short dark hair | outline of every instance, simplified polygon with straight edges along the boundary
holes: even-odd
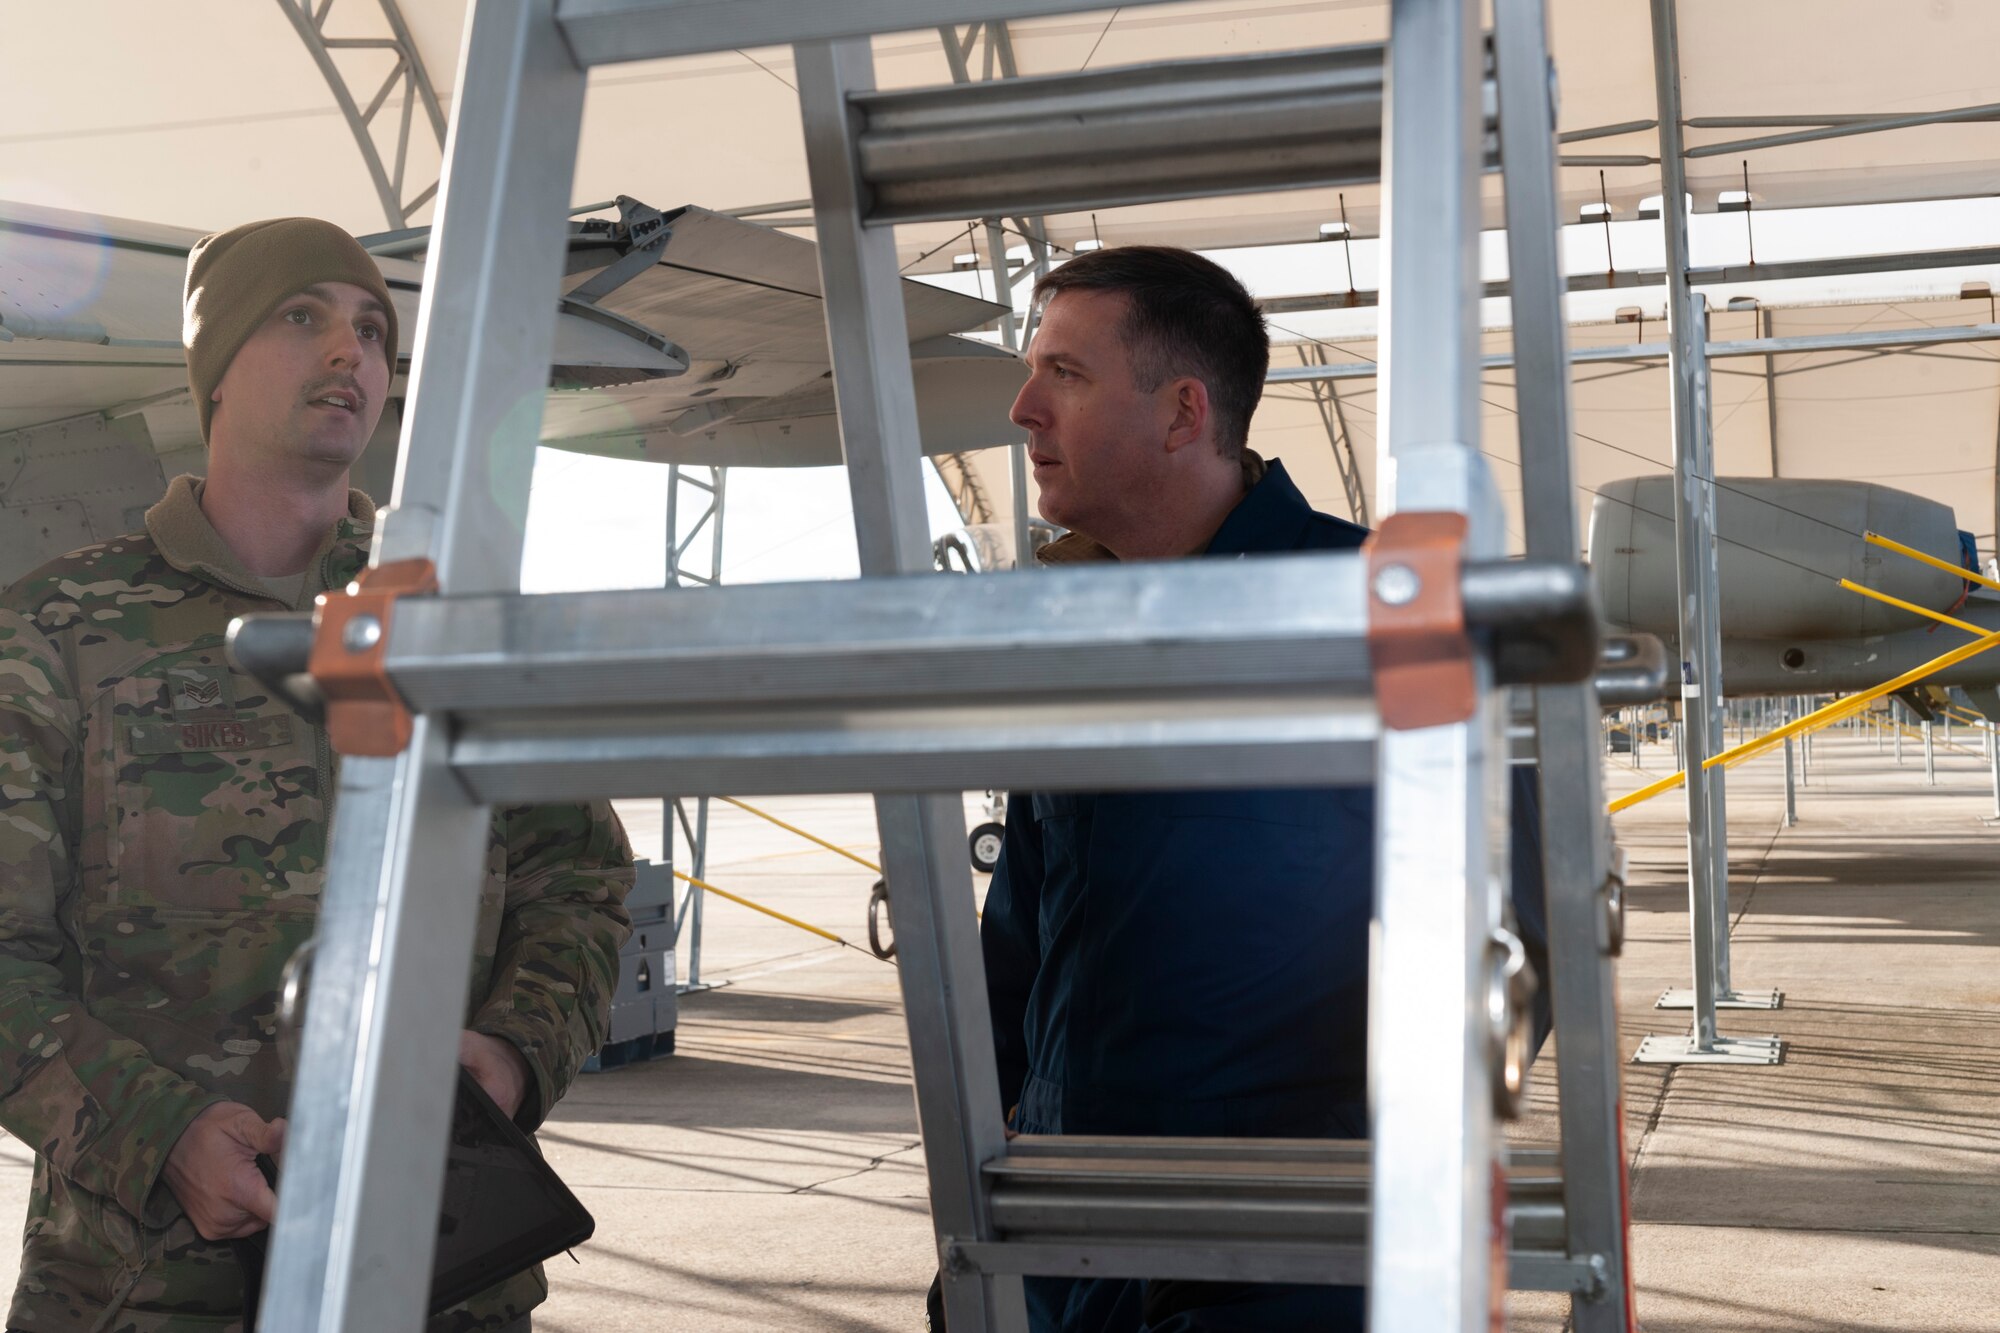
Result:
[[[1239,456],[1247,441],[1250,420],[1262,393],[1269,362],[1269,338],[1262,313],[1241,283],[1227,270],[1192,251],[1171,247],[1133,245],[1105,248],[1079,255],[1046,274],[1036,284],[1033,297],[1038,304],[1063,291],[1107,291],[1125,294],[1130,304],[1121,334],[1140,387],[1151,390],[1170,378],[1188,376],[1199,379],[1208,387],[1218,446],[1224,456]]]

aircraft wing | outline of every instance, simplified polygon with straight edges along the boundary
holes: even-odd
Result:
[[[830,362],[814,244],[806,240],[691,206],[666,215],[674,232],[660,260],[595,300],[566,300],[557,328],[543,440],[574,451],[667,461],[784,467],[838,461],[837,434],[830,434]],[[143,416],[155,455],[197,458],[200,444],[180,346],[180,298],[186,259],[198,231],[0,203],[0,433],[89,416]],[[1025,375],[1011,353],[951,335],[992,322],[1001,306],[907,280],[903,291],[918,375],[927,452],[955,451],[1012,441],[1006,410]],[[406,335],[392,399],[404,393],[423,269],[416,259],[378,256]],[[583,223],[572,237],[569,290],[577,291],[623,255],[613,238]]]
[[[840,456],[816,246],[808,240],[690,206],[662,216],[673,231],[658,262],[597,301],[617,314],[672,338],[690,357],[688,373],[673,380],[553,392],[544,417],[543,441],[553,447],[614,457],[712,465],[786,466],[838,463]],[[1021,433],[1008,422],[1008,410],[1026,377],[1017,357],[993,344],[952,336],[994,322],[1003,306],[906,279],[902,290],[917,387],[920,431],[926,454],[958,452],[1012,443]],[[572,269],[583,283],[613,262],[609,251],[590,266],[592,243],[586,234],[572,243]]]

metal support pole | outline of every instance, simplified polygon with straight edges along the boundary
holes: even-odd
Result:
[[[1899,700],[1892,710],[1891,715],[1894,723],[1895,743],[1894,750],[1896,762],[1900,765],[1904,760],[1904,737],[1906,725],[1902,717],[1902,707]]]
[[[1994,723],[1989,722],[1986,727],[1987,741],[1987,755],[1992,778],[1994,802],[1994,818],[2000,821],[2000,743],[1996,743]]]
[[[664,855],[670,874],[674,866],[674,827],[677,822],[689,848],[687,873],[695,880],[706,880],[710,797],[696,799],[696,814],[692,823],[688,819],[685,800],[671,799],[664,801]],[[675,942],[678,949],[683,938],[687,940],[688,973],[686,982],[677,985],[677,993],[693,993],[713,988],[711,984],[702,982],[700,974],[705,902],[705,893],[699,885],[689,884],[675,922]]]
[[[962,84],[974,81],[967,57],[975,37],[983,30],[986,56],[983,78],[994,79],[997,56],[998,77],[1011,78],[1018,75],[1009,26],[1003,19],[974,25],[962,41],[953,23],[938,30],[954,82]],[[1008,307],[1000,322],[1003,345],[1018,354],[1031,331],[1015,321],[1012,294],[1014,281],[1007,259],[1003,219],[996,217],[984,220],[988,249],[994,275],[995,301]],[[1027,443],[1019,440],[1009,447],[1009,462],[1014,568],[1033,568],[1031,514],[1029,505]],[[1047,246],[1030,241],[1036,279],[1045,274],[1048,266]],[[1030,230],[1031,237],[1042,235],[1039,218]]]
[[[1786,806],[1785,823],[1787,827],[1795,826],[1797,822],[1796,802],[1795,757],[1793,738],[1787,737],[1784,742]]]
[[[340,767],[340,822],[332,839],[286,1157],[259,1328],[265,1333],[417,1328],[426,1304],[450,1117],[489,817],[449,770],[446,726],[419,713],[410,745],[397,759],[349,757]],[[431,559],[445,595],[516,591],[539,413],[517,410],[546,391],[585,78],[555,22],[552,0],[479,0],[466,35],[433,247],[418,316],[413,377],[394,505],[383,514],[372,560]]]
[[[1027,443],[1018,439],[1009,449],[1009,470],[1012,499],[1012,527],[1015,568],[1029,568],[1032,564],[1030,515],[1027,485]],[[994,273],[995,301],[1008,307],[999,319],[1003,343],[1010,351],[1021,352],[1021,336],[1013,312],[1013,279],[1006,253],[1006,242],[1001,220],[994,217],[985,223],[989,254]]]
[[[1934,722],[1925,719],[1921,724],[1925,777],[1926,785],[1936,786]]]
[[[1601,711],[1592,681],[1570,687],[1539,687],[1535,693],[1550,990],[1557,1048],[1562,1052],[1563,1083],[1559,1106],[1568,1253],[1602,1261],[1602,1281],[1594,1291],[1573,1293],[1571,1327],[1578,1333],[1624,1333],[1630,1326],[1620,1064],[1613,943],[1604,927],[1612,885],[1601,765],[1588,759]],[[1497,0],[1494,36],[1513,314],[1523,513],[1530,559],[1578,561],[1564,274],[1561,265],[1554,98],[1544,0]],[[1635,767],[1641,756],[1636,724],[1626,734]]]
[[[665,587],[717,587],[721,586],[727,475],[727,468],[673,464],[668,472]],[[675,826],[677,821],[688,843],[688,875],[705,880],[710,797],[697,798],[697,815],[690,824],[683,801],[672,797],[662,798],[662,855],[670,875],[675,866]],[[690,993],[712,988],[699,979],[705,915],[705,893],[698,885],[687,884],[675,923],[676,950],[687,957],[687,981],[677,985],[677,993]],[[682,536],[682,491],[691,490],[703,497],[699,513]],[[705,568],[689,558],[705,533],[708,538]]]
[[[1493,1187],[1498,1150],[1485,1014],[1507,862],[1489,845],[1505,790],[1506,761],[1488,660],[1474,657],[1477,708],[1467,722],[1383,732],[1378,749],[1376,894],[1369,1039],[1372,1178],[1370,1272],[1370,1320],[1378,1330],[1479,1333],[1495,1318]],[[1468,517],[1467,558],[1496,557],[1502,548],[1497,497],[1480,454],[1477,234],[1482,136],[1480,15],[1475,0],[1399,0],[1392,9],[1385,115],[1383,390],[1381,511],[1456,511]]]
[[[1661,214],[1665,246],[1672,421],[1674,433],[1675,518],[1683,718],[1681,768],[1686,772],[1692,987],[1664,993],[1657,1007],[1692,1009],[1693,1022],[1688,1038],[1647,1037],[1636,1058],[1644,1062],[1776,1063],[1779,1044],[1719,1037],[1716,1025],[1717,1007],[1777,1007],[1776,991],[1743,997],[1729,985],[1727,821],[1722,770],[1703,767],[1724,745],[1714,474],[1705,311],[1701,297],[1689,286],[1688,207],[1683,154],[1677,24],[1674,0],[1651,0],[1663,194]]]
[[[960,796],[876,798],[886,884],[889,890],[948,1325],[957,1333],[1025,1333],[1026,1315],[1019,1278],[967,1273],[956,1247],[997,1239],[987,1199],[979,1186],[981,1166],[1004,1152],[1006,1143]],[[873,52],[867,39],[798,43],[795,54],[839,420],[864,575],[916,574],[931,568],[914,388],[893,232],[863,226],[849,94],[874,88]]]

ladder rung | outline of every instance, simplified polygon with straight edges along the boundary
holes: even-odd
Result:
[[[1188,787],[1353,784],[1372,780],[1377,729],[1360,555],[1331,553],[1251,561],[1158,563],[976,578],[926,576],[726,589],[400,599],[389,631],[385,671],[411,710],[451,718],[453,768],[479,800],[513,802],[644,795],[666,787],[684,794]],[[1596,654],[1587,575],[1580,567],[1513,561],[1467,565],[1461,575],[1465,622],[1491,647],[1499,682],[1577,679]],[[297,617],[250,617],[231,643],[240,663],[282,694],[307,664]]]
[[[1210,195],[1374,181],[1380,178],[1384,47],[1375,45],[1157,63],[1075,73],[859,94],[851,101],[863,124],[857,139],[858,173],[871,192],[866,221],[877,224],[1108,207]]]
[[[1361,1245],[1185,1241],[1135,1242],[1067,1239],[1059,1243],[1006,1241],[948,1243],[945,1257],[968,1271],[1007,1274],[1135,1279],[1170,1274],[1190,1280],[1229,1282],[1257,1281],[1355,1285],[1366,1283],[1369,1252]],[[1512,1289],[1586,1293],[1594,1299],[1604,1290],[1604,1261],[1597,1255],[1574,1257],[1559,1252],[1523,1250],[1517,1243],[1509,1258],[1509,1284]]]
[[[1154,563],[969,578],[937,575],[730,588],[408,600],[398,603],[386,668],[412,710],[468,713],[661,706],[686,711],[769,704],[865,707],[873,705],[1055,703],[1153,692],[1311,688],[1358,695],[1371,692],[1363,562],[1354,554],[1252,560]]]
[[[1283,1140],[1119,1139],[1050,1136],[1016,1138],[1005,1155],[984,1167],[997,1241],[953,1245],[960,1262],[995,1273],[1039,1273],[1124,1277],[1171,1276],[1220,1281],[1360,1282],[1366,1279],[1370,1188],[1369,1144],[1365,1141]],[[1562,1177],[1554,1151],[1516,1149],[1508,1170],[1515,1285],[1581,1291],[1590,1286],[1593,1266],[1566,1254]]]
[[[700,715],[682,712],[606,713],[585,721],[523,715],[462,719],[454,730],[450,764],[462,782],[481,802],[498,803],[646,796],[663,788],[690,795],[873,792],[914,793],[992,789],[1072,790],[1247,787],[1367,784],[1374,774],[1378,721],[1372,700],[1286,693],[1253,697],[1183,696],[1051,706],[967,705],[955,708],[877,708],[867,712],[719,709]]]
[[[1204,786],[1368,782],[1376,734],[1358,556],[1333,555],[1272,561],[1140,566],[967,579],[938,576],[733,589],[411,601],[398,608],[387,671],[412,708],[455,718],[452,764],[480,798],[503,802],[646,794],[666,785],[683,794],[1184,787],[1196,773]]]

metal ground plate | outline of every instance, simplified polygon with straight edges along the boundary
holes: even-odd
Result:
[[[1775,1036],[1760,1038],[1717,1037],[1709,1051],[1696,1050],[1691,1036],[1652,1035],[1643,1040],[1633,1058],[1635,1063],[1656,1064],[1773,1065],[1783,1062],[1784,1042]]]
[[[1776,989],[1765,990],[1731,991],[1716,998],[1716,1009],[1737,1009],[1774,1010],[1782,1007],[1783,993]],[[1656,1002],[1656,1009],[1675,1010],[1692,1010],[1695,1006],[1693,988],[1677,988],[1665,990]]]

